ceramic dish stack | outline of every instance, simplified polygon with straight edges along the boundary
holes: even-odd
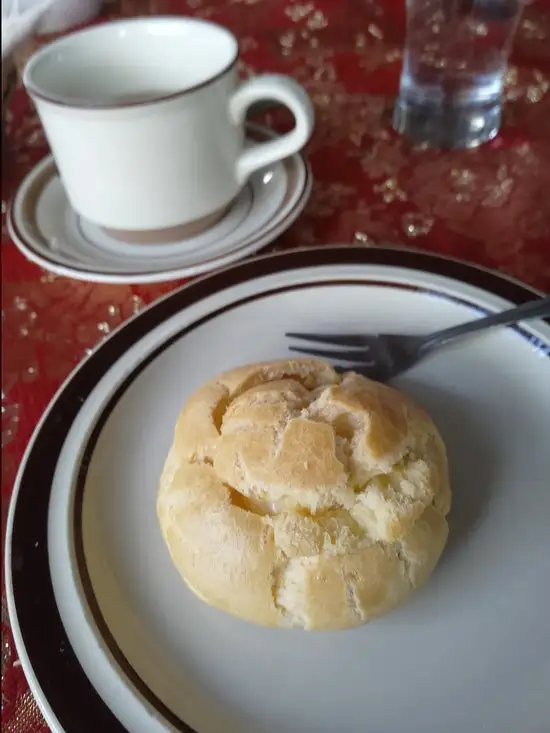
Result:
[[[52,157],[46,157],[24,179],[15,197],[8,220],[11,237],[25,257],[51,272],[76,279],[107,283],[150,283],[186,278],[220,268],[257,252],[282,234],[295,220],[303,210],[311,194],[312,178],[309,166],[301,154],[297,154],[254,174],[221,219],[211,228],[185,240],[159,244],[125,243],[77,214],[71,206]],[[247,133],[249,140],[262,141],[278,136],[264,127],[248,124]]]

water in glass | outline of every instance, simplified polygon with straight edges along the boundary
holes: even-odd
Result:
[[[514,35],[523,8],[523,0],[407,0],[407,37],[399,96],[394,112],[394,127],[414,141],[438,147],[474,147],[492,138],[497,134],[500,124],[504,75]]]

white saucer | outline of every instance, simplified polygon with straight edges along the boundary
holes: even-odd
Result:
[[[550,716],[550,646],[548,560],[550,556],[548,417],[550,410],[550,322],[535,321],[493,330],[436,353],[397,380],[397,385],[426,408],[439,427],[448,448],[453,492],[449,541],[435,574],[407,605],[366,626],[341,633],[258,628],[203,603],[182,583],[162,539],[154,507],[159,477],[179,411],[189,394],[203,381],[239,364],[289,356],[286,330],[422,333],[444,328],[536,298],[535,292],[502,276],[452,260],[400,248],[326,247],[259,256],[197,280],[159,300],[115,331],[69,376],[39,423],[19,468],[6,529],[6,591],[13,632],[22,666],[52,732],[61,733],[546,733]]]
[[[282,233],[302,211],[309,197],[312,181],[308,165],[299,154],[254,175],[223,217],[216,225],[196,236],[177,242],[161,244],[138,244],[119,241],[91,222],[78,215],[71,206],[51,156],[44,159],[27,175],[16,194],[8,219],[8,225],[13,241],[28,259],[57,274],[82,280],[116,283],[150,283],[194,276],[231,263],[261,249]],[[258,139],[276,136],[272,131],[253,125],[248,125],[249,136]]]

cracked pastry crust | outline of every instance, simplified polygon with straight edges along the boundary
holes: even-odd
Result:
[[[177,569],[190,588],[206,602],[246,620],[267,626],[300,627],[310,630],[347,628],[364,624],[403,603],[430,576],[446,543],[451,496],[445,446],[430,417],[402,393],[351,372],[340,375],[327,363],[314,359],[295,359],[239,367],[217,377],[194,392],[180,414],[159,485],[157,511],[161,530]]]

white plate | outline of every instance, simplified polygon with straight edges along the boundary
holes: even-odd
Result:
[[[117,283],[134,283],[157,282],[193,276],[221,267],[256,252],[281,234],[302,211],[310,195],[312,182],[309,167],[301,156],[297,155],[254,175],[247,186],[222,220],[209,230],[184,241],[157,245],[147,245],[118,242],[100,228],[76,215],[69,203],[51,156],[40,162],[25,178],[16,195],[8,217],[8,227],[13,240],[26,257],[37,264],[58,274],[83,280]],[[248,125],[249,133],[260,140],[276,134],[256,125]]]
[[[77,369],[61,389],[37,429],[18,475],[7,529],[6,580],[14,635],[24,669],[51,728],[68,733],[165,733],[169,731],[219,733],[546,733],[550,716],[550,625],[547,618],[550,605],[550,455],[548,437],[550,409],[550,324],[539,321],[489,332],[433,356],[397,382],[426,406],[440,428],[448,446],[454,492],[450,541],[431,582],[406,606],[358,630],[322,633],[257,628],[203,604],[181,582],[160,536],[154,508],[157,482],[180,407],[192,390],[215,373],[241,363],[288,355],[284,331],[336,329],[417,333],[438,329],[534,298],[530,289],[499,276],[461,263],[405,250],[336,247],[281,253],[246,262],[195,282],[159,301],[115,332]]]

